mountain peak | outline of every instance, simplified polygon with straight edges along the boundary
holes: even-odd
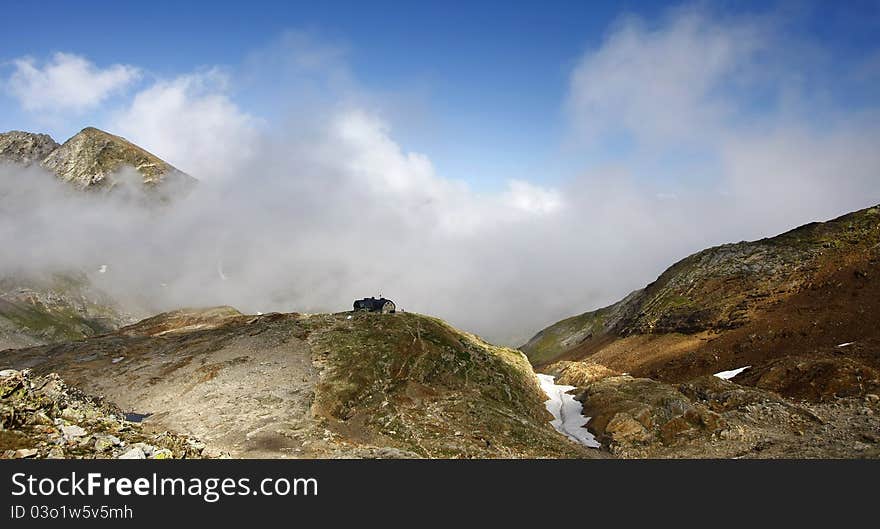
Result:
[[[56,173],[60,178],[81,188],[113,186],[117,183],[116,174],[125,167],[129,167],[141,174],[144,185],[153,186],[162,182],[169,177],[189,182],[194,179],[153,154],[121,137],[93,127],[86,127],[48,155],[41,164]]]

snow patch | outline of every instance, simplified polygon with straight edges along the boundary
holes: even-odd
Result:
[[[845,342],[847,343],[838,344],[836,347],[840,348],[849,346],[854,344],[856,342]]]
[[[585,427],[590,418],[585,418],[582,414],[582,405],[568,392],[574,389],[574,386],[562,385],[556,385],[554,376],[543,374],[537,374],[540,386],[549,399],[545,403],[546,407],[555,418],[550,424],[558,431],[574,441],[591,448],[599,448],[600,444],[596,441],[594,436]]]
[[[731,370],[719,372],[713,375],[717,377],[726,380],[730,379],[734,377],[747,369],[751,368],[751,364],[743,367]]]

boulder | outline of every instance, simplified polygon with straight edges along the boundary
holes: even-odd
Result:
[[[627,443],[648,441],[653,435],[639,422],[627,413],[616,413],[606,426],[605,431],[612,439],[615,443]]]
[[[143,450],[139,447],[133,447],[119,456],[118,455],[118,459],[146,459],[146,456]]]
[[[62,425],[61,430],[63,435],[66,440],[72,440],[79,437],[87,435],[87,431],[81,427],[76,425]]]

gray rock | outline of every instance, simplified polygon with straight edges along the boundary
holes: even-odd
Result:
[[[41,161],[59,146],[49,135],[17,131],[11,131],[0,134],[0,162],[8,162],[25,165],[30,165]]]
[[[105,451],[115,446],[120,445],[121,441],[116,437],[112,435],[98,437],[95,442],[95,450],[101,452]]]
[[[141,448],[136,446],[127,451],[118,457],[118,459],[146,459],[146,456],[144,452]]]
[[[87,431],[81,427],[76,425],[63,425],[61,428],[63,436],[68,440],[83,436],[87,434]]]
[[[151,456],[158,448],[150,444],[142,443],[137,443],[133,445],[135,448],[139,448],[147,457]]]

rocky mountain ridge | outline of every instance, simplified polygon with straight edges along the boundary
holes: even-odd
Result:
[[[40,134],[21,131],[10,131],[5,133],[0,133],[0,162],[16,164],[28,166],[34,164],[38,164],[60,146],[47,134]]]
[[[145,188],[155,188],[161,184],[185,187],[192,185],[195,179],[151,153],[119,136],[114,135],[93,127],[87,127],[60,145],[47,135],[18,131],[0,133],[0,161],[25,166],[38,165],[54,173],[60,179],[80,189],[109,189],[124,183],[126,171],[136,174]]]

